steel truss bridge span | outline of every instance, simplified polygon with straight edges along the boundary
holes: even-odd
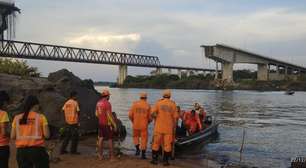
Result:
[[[137,66],[142,67],[160,67],[160,62],[158,56],[149,56],[134,54],[114,52],[108,51],[88,49],[55,45],[43,44],[28,42],[17,41],[7,40],[1,40],[0,57],[9,57],[29,59],[47,60],[62,61],[74,62],[89,63],[103,64],[120,65]]]

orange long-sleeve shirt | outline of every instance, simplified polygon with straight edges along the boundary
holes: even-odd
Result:
[[[129,112],[129,118],[133,124],[133,129],[142,130],[146,130],[150,121],[150,112],[151,108],[147,101],[145,100],[138,100],[140,101],[135,101],[132,105]]]
[[[200,114],[195,113],[195,114],[193,117],[191,111],[188,112],[185,112],[183,118],[184,124],[188,127],[192,125],[192,126],[197,125],[199,129],[202,129],[202,126],[201,121],[199,115]]]
[[[177,108],[175,102],[167,98],[163,98],[156,102],[156,103],[152,109],[152,115],[155,116],[155,122],[154,133],[167,134],[173,134],[174,128],[177,120],[179,116],[178,117]]]

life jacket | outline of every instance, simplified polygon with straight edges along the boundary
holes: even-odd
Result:
[[[186,127],[190,130],[195,131],[199,129],[202,129],[202,124],[199,118],[199,116],[196,112],[193,117],[191,111],[188,112],[185,112],[184,117],[184,123]]]
[[[20,124],[20,121],[23,116],[23,114],[20,114],[15,117],[13,124],[15,124],[14,126],[16,129],[16,142],[15,140],[16,146],[17,148],[30,147],[35,147],[44,146],[43,129],[42,131],[43,124],[41,123],[43,123],[42,119],[41,114],[34,112],[29,112],[28,118],[26,124]]]
[[[78,114],[79,108],[77,101],[73,100],[74,99],[70,99],[64,104],[63,108],[65,116],[65,120],[67,124],[77,124],[79,122],[79,118]]]
[[[96,110],[99,111],[98,117],[99,119],[99,125],[106,125],[111,126],[115,124],[114,122],[113,124],[114,120],[112,114],[112,107],[108,100],[107,100],[103,98],[98,101],[96,106]]]

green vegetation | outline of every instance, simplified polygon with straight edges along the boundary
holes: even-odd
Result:
[[[150,76],[138,76],[134,77],[132,76],[128,76],[125,81],[123,87],[128,87],[128,88],[132,87],[137,88],[167,88],[188,89],[204,89],[213,87],[213,86],[210,81],[212,81],[213,77],[214,76],[208,75],[207,76],[201,75],[192,75],[188,77],[184,74],[181,79],[177,75],[169,74],[160,74],[162,75]]]
[[[235,70],[233,73],[233,77],[235,81],[248,80],[248,81],[253,80],[253,81],[257,79],[257,72],[255,71],[253,72],[249,70]]]
[[[30,67],[27,63],[26,61],[13,59],[0,59],[0,73],[3,73],[15,75],[26,77],[39,77],[40,75],[36,67]]]
[[[306,81],[306,74],[304,74],[302,75],[297,79],[300,81]]]
[[[300,76],[297,81],[292,80],[274,81],[257,81],[257,71],[253,72],[248,70],[236,70],[233,75],[235,82],[231,86],[226,85],[220,80],[214,81],[214,75],[207,74],[206,76],[201,74],[188,76],[184,75],[180,79],[177,75],[169,74],[165,74],[154,76],[128,76],[123,85],[123,87],[130,88],[156,88],[160,89],[164,88],[181,89],[218,89],[233,90],[231,89],[240,90],[257,90],[264,91],[283,90],[287,90],[289,89],[297,91],[306,91],[306,75]],[[221,78],[221,76],[218,77]]]
[[[94,85],[97,86],[106,86],[113,87],[117,86],[117,83],[115,82],[99,81],[94,82]]]

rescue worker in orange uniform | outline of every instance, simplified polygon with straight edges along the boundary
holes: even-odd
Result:
[[[202,130],[202,124],[200,120],[199,115],[194,111],[196,110],[191,110],[193,111],[185,112],[183,120],[189,134],[190,135],[191,135],[201,130]]]
[[[172,143],[174,140],[173,134],[175,129],[178,116],[176,104],[174,101],[170,100],[171,96],[171,91],[169,90],[164,90],[163,94],[163,98],[157,101],[155,105],[153,107],[151,113],[152,119],[153,117],[155,121],[154,126],[152,150],[152,159],[151,163],[154,164],[158,164],[158,151],[160,147],[161,146],[162,146],[164,150],[163,165],[165,166],[169,166],[169,161],[168,163],[169,158],[171,155],[172,147]]]
[[[3,109],[9,101],[9,97],[7,93],[5,91],[1,91],[0,94],[0,167],[3,168],[8,168],[8,164],[10,152],[9,143],[9,135],[8,131],[9,119],[8,114],[5,110],[4,112]]]
[[[77,94],[74,90],[73,92],[71,92],[69,100],[65,103],[62,109],[64,113],[66,125],[64,135],[64,139],[62,144],[60,153],[63,154],[69,153],[68,152],[66,149],[70,141],[71,141],[71,145],[70,152],[72,154],[80,154],[77,150],[78,145],[79,133],[78,128],[79,130],[79,115],[80,111],[79,104],[77,101]]]
[[[202,108],[201,105],[199,103],[195,103],[194,105],[194,109],[199,116],[201,123],[203,123],[205,121],[206,117],[206,113],[203,106]]]
[[[148,126],[150,122],[150,115],[151,109],[149,104],[147,101],[147,93],[142,92],[144,93],[140,93],[140,100],[134,102],[131,107],[128,116],[133,125],[133,140],[136,150],[135,156],[136,154],[136,156],[140,155],[140,149],[141,151],[141,157],[142,159],[146,159],[146,152],[148,137]]]
[[[19,114],[15,116],[12,124],[11,139],[17,140],[15,142],[17,150],[17,156],[16,156],[19,168],[49,168],[49,157],[44,146],[45,146],[45,138],[49,138],[50,132],[49,134],[49,129],[47,120],[45,116],[39,112],[40,110],[38,98],[34,96],[27,96],[24,106],[23,113]]]

